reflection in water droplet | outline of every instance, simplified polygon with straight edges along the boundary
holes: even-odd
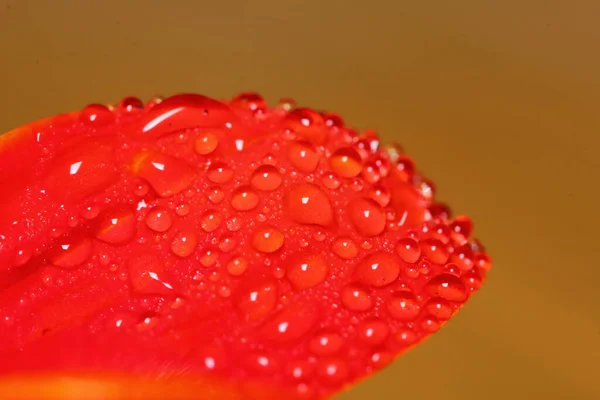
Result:
[[[233,177],[233,170],[228,166],[224,163],[220,162],[214,162],[209,168],[207,172],[207,177],[211,182],[221,184],[229,182]]]

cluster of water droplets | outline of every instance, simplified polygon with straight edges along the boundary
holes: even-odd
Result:
[[[133,324],[142,332],[151,330],[165,314],[197,307],[227,304],[234,308],[245,327],[226,339],[241,344],[251,336],[256,344],[238,363],[252,375],[274,374],[295,387],[306,398],[317,397],[355,378],[385,366],[398,354],[441,327],[482,283],[491,261],[479,243],[471,238],[472,224],[467,216],[451,217],[448,208],[434,201],[436,187],[417,173],[413,162],[398,145],[382,146],[374,131],[360,135],[335,114],[295,107],[293,101],[283,100],[273,109],[256,93],[244,93],[225,103],[192,94],[143,102],[133,97],[125,98],[117,106],[89,105],[78,115],[79,122],[92,137],[115,136],[114,174],[119,174],[119,182],[104,172],[106,165],[89,163],[95,158],[71,148],[73,162],[54,174],[69,174],[54,181],[66,186],[81,181],[87,201],[75,206],[76,218],[41,257],[53,266],[73,271],[87,263],[116,275],[137,295],[153,295],[168,299],[168,308],[154,314],[141,314],[129,324],[126,317],[110,317],[106,323],[117,329]],[[216,369],[228,351],[215,355],[214,349],[204,356],[205,368]],[[31,252],[20,248],[14,265],[27,264]],[[84,166],[85,176],[79,179],[78,170]],[[292,358],[282,355],[292,346]],[[117,255],[127,252],[129,260]]]

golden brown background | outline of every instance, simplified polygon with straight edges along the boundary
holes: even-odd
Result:
[[[384,371],[336,399],[600,399],[600,206],[597,191],[600,169],[600,2],[539,0],[367,1],[286,0],[174,1],[0,0],[0,131],[93,102],[113,102],[126,95],[148,96],[188,91],[223,97],[245,90],[258,90],[272,102],[283,96],[294,96],[300,104],[341,112],[352,126],[377,128],[385,139],[398,139],[428,175],[438,183],[439,197],[475,219],[476,234],[484,241],[496,264],[483,290],[442,331]]]

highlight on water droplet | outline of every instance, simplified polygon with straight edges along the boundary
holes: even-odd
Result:
[[[255,169],[252,175],[251,180],[251,186],[258,190],[267,192],[275,190],[281,185],[282,181],[282,177],[277,168],[271,165],[264,164]]]

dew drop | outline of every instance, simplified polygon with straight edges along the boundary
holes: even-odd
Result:
[[[339,384],[347,379],[349,375],[349,370],[346,362],[340,359],[331,359],[327,360],[321,360],[318,364],[316,369],[318,378],[323,384],[328,385],[335,385]]]
[[[358,339],[362,342],[368,345],[373,346],[379,345],[383,343],[388,337],[390,332],[388,325],[384,322],[380,320],[376,319],[367,319],[359,324],[356,331]]]
[[[116,206],[106,210],[100,215],[96,228],[95,237],[100,240],[107,243],[117,245],[126,243],[132,240],[135,236],[137,231],[135,214],[132,208],[128,206],[123,205],[121,206]]]
[[[254,235],[253,233],[251,244],[254,249],[260,252],[265,253],[272,253],[277,251],[283,246],[284,242],[284,236],[282,232],[273,227],[269,226],[264,226],[255,230]]]
[[[392,283],[398,278],[400,271],[400,260],[393,254],[381,252],[376,252],[366,257],[357,264],[354,273],[354,279],[363,284],[369,286],[378,287],[382,287]]]
[[[243,274],[247,269],[248,267],[248,263],[245,258],[239,256],[232,259],[228,262],[226,267],[229,274],[233,276],[239,276]]]
[[[314,336],[309,342],[309,350],[314,354],[318,356],[328,356],[333,355],[341,350],[344,345],[344,339],[339,333],[335,332],[321,332]]]
[[[300,141],[298,142],[293,142],[288,149],[288,158],[291,164],[298,170],[302,172],[313,172],[317,168],[320,158],[313,146],[307,142]]]
[[[343,238],[336,238],[332,244],[332,251],[341,258],[344,259],[349,260],[354,258],[358,255],[359,251],[358,247],[355,242],[351,239],[342,237]]]
[[[348,205],[348,214],[358,232],[365,236],[369,236],[370,237],[379,235],[384,231],[386,224],[386,215],[382,208],[375,202],[373,200],[361,198],[358,198],[351,201]]]
[[[391,195],[389,191],[385,188],[380,186],[376,186],[369,190],[369,197],[376,202],[382,207],[386,207],[389,203],[391,199]]]
[[[448,260],[450,254],[447,247],[444,243],[437,239],[427,239],[420,242],[420,246],[422,254],[430,261],[436,264],[445,264]]]
[[[319,254],[301,253],[292,256],[286,272],[287,279],[289,280],[296,289],[307,289],[318,285],[323,282],[327,278],[329,271],[329,266],[325,261],[323,257]]]
[[[236,247],[237,244],[235,239],[233,237],[229,236],[222,236],[220,240],[218,246],[221,251],[225,252],[229,252],[233,251]]]
[[[128,265],[129,269],[129,275],[133,290],[140,294],[170,295],[174,293],[174,287],[165,278],[164,265],[158,262],[157,258],[147,255],[130,260]]]
[[[298,223],[312,225],[329,226],[334,223],[334,214],[329,197],[316,185],[307,183],[301,183],[293,186],[286,195],[284,199],[284,205],[286,214],[292,219]]]
[[[266,102],[263,97],[256,93],[250,92],[242,93],[237,95],[232,99],[231,104],[236,107],[256,112],[257,111],[266,110],[267,106]]]
[[[196,138],[194,142],[194,149],[197,154],[202,155],[207,155],[215,151],[219,143],[217,135],[212,132],[208,131],[207,132],[203,132],[199,134]]]
[[[194,170],[182,160],[170,156],[159,152],[147,150],[143,150],[134,157],[132,168],[134,174],[144,179],[149,183],[159,196],[164,197],[168,197],[179,193],[189,188],[196,177]]]
[[[175,210],[176,214],[182,217],[190,213],[190,206],[187,204],[179,204],[176,208]]]
[[[341,185],[341,181],[337,175],[333,173],[329,172],[328,172],[323,175],[322,180],[323,185],[327,188],[333,190],[337,189]]]
[[[248,186],[242,186],[236,189],[235,189],[232,195],[231,204],[234,209],[240,211],[248,211],[254,209],[258,204],[260,199],[258,195]]]
[[[224,163],[220,162],[216,162],[211,164],[212,165],[208,168],[207,175],[208,179],[213,183],[222,184],[229,182],[233,177],[233,170],[229,166]]]
[[[214,204],[219,204],[224,199],[225,195],[224,191],[218,187],[214,187],[210,189],[209,188],[207,196],[209,200],[210,201]]]
[[[268,340],[277,343],[285,343],[295,341],[306,335],[314,326],[318,320],[318,309],[312,305],[308,305],[300,303],[291,303],[279,311],[264,323],[260,331],[263,337]]]
[[[86,125],[95,127],[104,126],[108,125],[114,122],[115,118],[114,114],[109,109],[107,106],[99,104],[90,104],[84,108],[81,112],[79,117],[81,122]]]
[[[400,257],[404,261],[408,263],[416,263],[420,257],[421,253],[421,249],[417,241],[411,238],[402,238],[398,243],[396,247],[396,252]]]
[[[173,220],[171,213],[168,209],[161,207],[156,207],[150,210],[145,219],[146,225],[153,231],[161,233],[165,232],[172,226]]]
[[[394,293],[387,301],[387,311],[393,318],[404,321],[412,321],[417,317],[420,311],[420,308],[413,295],[411,292],[405,290]]]
[[[256,321],[261,319],[268,315],[273,310],[277,303],[278,299],[278,293],[276,284],[270,281],[246,283],[244,287],[240,288],[236,294],[235,299],[236,305],[243,318],[247,321]]]
[[[468,298],[467,289],[463,282],[457,276],[449,274],[441,274],[431,279],[426,286],[426,290],[429,294],[449,301],[462,303]]]
[[[353,148],[345,147],[334,152],[329,159],[329,164],[333,172],[342,177],[347,178],[352,178],[358,176],[362,170],[362,161],[360,156]]]
[[[218,228],[223,222],[223,217],[221,213],[215,210],[209,210],[202,215],[200,222],[202,229],[206,232],[212,232]]]
[[[369,310],[373,306],[373,302],[368,292],[364,289],[357,285],[352,284],[344,287],[341,291],[341,301],[344,306],[348,309],[352,311],[356,311],[360,312]]]
[[[278,170],[274,166],[265,164],[258,167],[253,173],[251,179],[251,185],[256,189],[262,191],[272,191],[276,189],[281,185],[282,181],[281,175]]]
[[[304,381],[308,380],[312,378],[314,373],[314,365],[308,361],[304,360],[293,360],[285,364],[285,374],[287,378],[293,381]]]
[[[443,299],[439,298],[431,298],[427,303],[424,308],[428,313],[439,320],[445,321],[450,319],[453,313],[453,309],[448,302]]]
[[[81,238],[69,239],[67,238],[60,240],[51,255],[51,263],[55,266],[62,268],[68,268],[66,269],[74,268],[84,263],[89,257],[92,251],[92,240],[86,237],[79,237]]]
[[[465,244],[454,249],[454,252],[452,253],[451,260],[454,263],[463,271],[467,271],[473,268],[474,262],[473,263],[474,256],[473,251],[469,245],[470,244]]]
[[[180,231],[173,239],[170,247],[172,252],[176,255],[183,258],[190,256],[196,248],[197,244],[197,237],[195,233],[191,231]]]
[[[327,141],[328,135],[323,118],[320,114],[312,110],[305,108],[296,108],[287,114],[285,118],[286,126],[299,136],[302,137],[310,142],[318,145],[323,144]]]
[[[144,108],[144,104],[139,98],[133,97],[125,97],[119,102],[118,109],[121,113],[131,114],[140,111]]]

